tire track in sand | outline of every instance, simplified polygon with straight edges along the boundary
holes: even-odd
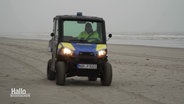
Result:
[[[12,60],[16,60],[14,61],[18,62],[24,66],[25,66],[29,67],[25,69],[29,69],[33,71],[34,73],[40,75],[38,76],[42,75],[40,76],[45,77],[45,74],[36,67],[33,65],[31,65],[31,62],[26,62],[25,59],[25,57],[26,57],[28,57],[24,55],[20,55],[12,51],[8,50],[4,48],[3,47],[3,51],[2,48],[1,46],[1,50],[0,54],[1,54],[12,59]],[[27,60],[29,58],[26,58]],[[28,60],[30,61],[30,59]]]

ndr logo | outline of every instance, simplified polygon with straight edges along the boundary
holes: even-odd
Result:
[[[30,93],[28,93],[27,94],[26,89],[21,88],[15,89],[17,88],[11,88],[10,98],[11,97],[30,97]]]

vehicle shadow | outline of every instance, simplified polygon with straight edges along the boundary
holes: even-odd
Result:
[[[72,77],[70,78],[66,78],[65,85],[66,86],[85,86],[83,87],[87,86],[85,87],[91,86],[89,87],[95,86],[93,87],[102,86],[99,78],[98,77],[97,81],[88,81],[88,79],[86,78],[80,78]],[[39,84],[50,86],[58,86],[60,85],[56,85],[56,80],[53,80],[51,81],[46,78],[42,78],[39,80],[30,80],[29,82],[33,83],[31,84],[36,84],[41,85]]]
[[[101,86],[100,80],[99,79],[96,81],[89,81],[86,79],[75,79],[71,78],[73,79],[67,79],[66,81],[66,85],[64,86]]]

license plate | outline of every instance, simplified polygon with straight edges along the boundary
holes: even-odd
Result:
[[[78,63],[77,68],[82,69],[97,69],[97,64],[79,64]]]

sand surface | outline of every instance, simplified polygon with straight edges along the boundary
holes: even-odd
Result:
[[[96,82],[90,82],[84,77],[76,77],[68,78],[66,82],[66,86],[57,86],[54,81],[48,81],[46,78],[46,68],[48,59],[51,57],[49,52],[47,52],[48,41],[38,40],[28,40],[16,39],[0,38],[0,103],[3,104],[184,104],[184,49],[174,48],[149,47],[141,46],[117,45],[108,45],[109,60],[113,67],[113,81],[111,86],[107,87],[101,86],[99,78]],[[11,88],[22,88],[26,89],[27,93],[31,93],[31,97],[25,98],[14,98],[10,97]]]

